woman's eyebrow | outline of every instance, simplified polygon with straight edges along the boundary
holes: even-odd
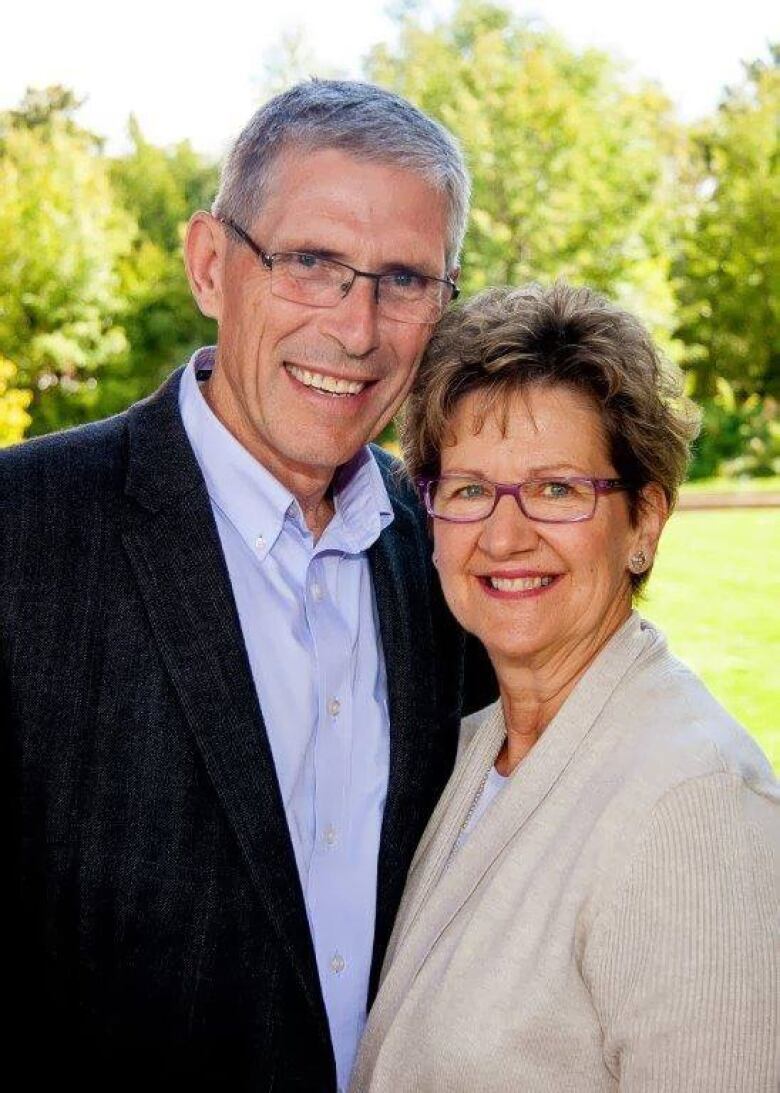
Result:
[[[583,475],[586,472],[584,467],[571,462],[561,462],[557,463],[547,464],[531,468],[528,473],[530,477],[541,475],[556,474],[563,472]]]
[[[585,469],[574,464],[562,462],[555,464],[547,464],[530,468],[522,473],[524,478],[533,478],[546,475],[558,475],[564,472],[577,476],[586,475]],[[465,476],[488,479],[489,477],[485,471],[470,467],[448,467],[442,474],[455,474]]]

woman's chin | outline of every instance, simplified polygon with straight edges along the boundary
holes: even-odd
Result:
[[[493,626],[485,625],[485,620],[471,631],[484,646],[496,671],[501,665],[534,666],[544,663],[561,644],[561,632],[559,627],[552,628],[544,623],[548,620],[535,619],[526,613],[523,618],[514,620],[512,625]]]

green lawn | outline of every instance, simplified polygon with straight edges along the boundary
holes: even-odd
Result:
[[[682,488],[682,493],[724,492],[735,493],[780,492],[780,475],[771,477],[747,478],[708,478],[685,483]]]
[[[677,512],[672,518],[661,541],[656,565],[640,612],[663,628],[674,652],[700,674],[716,697],[755,737],[780,773],[780,576],[780,509]]]

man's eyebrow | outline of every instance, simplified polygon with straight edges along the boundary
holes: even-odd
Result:
[[[275,246],[270,253],[303,253],[312,254],[327,260],[335,261],[362,270],[361,266],[356,266],[349,256],[343,252],[331,249],[317,242],[304,240],[303,241]],[[406,259],[385,261],[380,268],[364,271],[380,274],[388,274],[396,272],[408,272],[430,277],[437,278],[441,275],[427,266],[431,265],[427,262]]]
[[[312,254],[327,259],[342,262],[347,262],[346,256],[341,252],[335,251],[314,242],[309,242],[304,240],[303,242],[285,243],[274,247],[273,253],[301,253]]]
[[[407,272],[424,276],[438,278],[440,274],[427,268],[428,263],[405,261],[391,261],[384,264],[382,272],[386,273],[403,272]]]

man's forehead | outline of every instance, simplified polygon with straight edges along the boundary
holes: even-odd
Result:
[[[273,170],[260,212],[253,227],[261,234],[267,234],[263,245],[317,246],[335,250],[348,244],[350,250],[361,236],[366,243],[373,239],[404,251],[398,258],[433,258],[438,263],[446,250],[447,212],[445,195],[418,172],[386,162],[362,159],[339,149],[328,148],[310,151],[292,150],[285,153]]]

